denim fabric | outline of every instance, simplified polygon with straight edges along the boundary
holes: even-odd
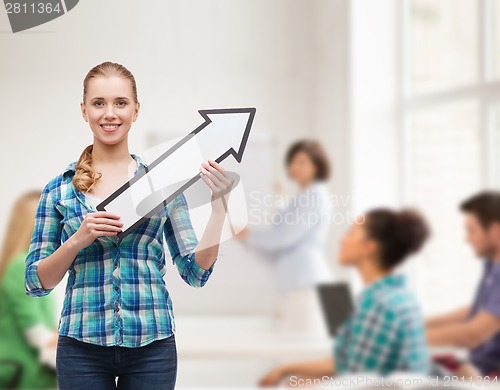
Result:
[[[121,346],[104,346],[83,342],[68,336],[59,335],[56,358],[56,367],[58,386],[59,390],[77,390],[81,389],[102,390],[118,389],[123,390],[167,390],[174,389],[177,375],[177,353],[175,335],[162,339],[154,341],[144,346],[133,348]]]

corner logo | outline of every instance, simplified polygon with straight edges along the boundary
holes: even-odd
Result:
[[[34,0],[16,1],[4,0],[4,3],[11,27],[13,33],[29,29],[51,21],[63,15],[71,10],[78,4],[79,0]]]

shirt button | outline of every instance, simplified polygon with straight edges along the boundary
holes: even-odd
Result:
[[[115,290],[118,290],[119,288],[119,286],[115,286]]]
[[[116,307],[115,310],[117,312],[119,312],[120,308],[118,307]]]
[[[119,265],[115,263],[114,265],[114,269],[116,269],[118,266]]]

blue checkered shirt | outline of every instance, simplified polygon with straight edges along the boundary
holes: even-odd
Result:
[[[362,293],[357,302],[356,308],[351,316],[347,319],[339,330],[335,342],[334,351],[336,372],[340,374],[369,373],[379,375],[389,375],[394,372],[404,372],[428,375],[430,367],[430,358],[426,342],[424,322],[419,306],[414,296],[405,286],[405,279],[403,275],[389,275],[368,286]]]
[[[191,224],[185,196],[181,194],[164,208],[136,228],[122,239],[118,237],[99,237],[88,247],[79,251],[69,269],[64,301],[58,327],[59,334],[75,338],[84,342],[105,346],[139,347],[175,334],[175,324],[171,299],[163,277],[166,272],[165,241],[177,270],[184,281],[195,288],[204,286],[213,270],[215,263],[206,271],[195,262],[194,253],[198,240]],[[83,193],[75,189],[72,182],[77,162],[72,162],[63,172],[51,180],[44,188],[36,211],[35,224],[26,260],[25,281],[26,294],[35,297],[47,295],[54,289],[44,289],[37,274],[37,267],[42,260],[50,255],[79,228],[86,213],[96,211],[93,205],[89,203]],[[130,154],[137,162],[136,174],[147,166],[136,154]]]

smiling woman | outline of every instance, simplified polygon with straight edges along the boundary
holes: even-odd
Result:
[[[79,159],[73,182],[76,188],[83,192],[90,191],[101,177],[103,173],[96,173],[92,165],[93,159],[99,159],[105,156],[112,157],[108,154],[113,150],[116,155],[124,156],[124,146],[128,149],[127,144],[122,142],[127,137],[132,125],[137,119],[140,107],[137,95],[137,89],[134,76],[124,66],[107,62],[92,69],[85,78],[83,84],[83,100],[80,104],[83,117],[89,124],[94,136],[94,144],[86,148]],[[117,182],[108,182],[108,188],[95,188],[93,193],[104,198],[111,193],[111,188],[117,188]],[[114,178],[119,182],[125,182],[130,178],[130,166],[123,176]],[[135,161],[128,154],[127,159],[130,164],[135,165]],[[93,152],[94,147],[97,143],[97,150]],[[122,144],[123,146],[112,147]],[[100,149],[104,153],[99,153]]]
[[[64,303],[59,324],[59,338],[56,360],[59,389],[87,388],[94,387],[115,389],[116,376],[120,388],[148,389],[161,387],[173,389],[176,381],[177,359],[172,303],[163,278],[165,271],[165,241],[182,280],[194,287],[203,287],[211,274],[218,256],[219,246],[232,179],[219,164],[211,160],[200,165],[200,175],[212,193],[212,211],[203,235],[199,241],[191,224],[186,199],[182,193],[154,216],[145,221],[123,238],[117,236],[123,225],[119,216],[109,212],[95,210],[95,200],[105,198],[148,166],[136,155],[128,152],[128,134],[139,113],[140,106],[134,76],[123,66],[109,61],[92,68],[85,78],[83,100],[80,104],[82,115],[93,133],[93,144],[85,148],[78,161],[71,163],[45,186],[38,205],[34,230],[26,260],[25,286],[27,294],[38,297],[49,294],[69,271]]]

